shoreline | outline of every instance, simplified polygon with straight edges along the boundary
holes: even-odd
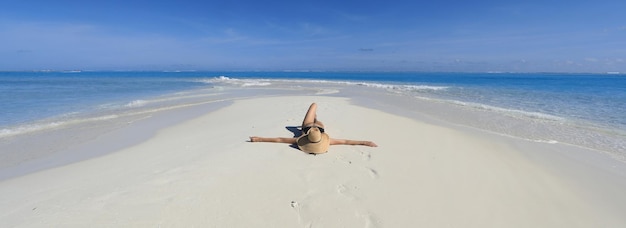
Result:
[[[149,131],[118,129],[145,139],[122,145],[114,151],[41,171],[0,181],[0,226],[61,226],[66,227],[105,226],[127,227],[190,226],[240,227],[257,226],[284,227],[330,226],[403,227],[407,226],[504,227],[617,227],[626,225],[621,212],[626,210],[626,165],[594,152],[565,145],[531,142],[443,122],[408,108],[385,103],[365,105],[367,97],[351,99],[341,92],[320,96],[279,96],[238,99],[218,107],[207,105],[190,112],[189,108],[163,113],[162,119],[176,119],[168,124],[152,126]],[[315,156],[305,154],[285,144],[247,143],[248,135],[290,137],[291,133],[285,127],[298,125],[310,102],[319,103],[318,115],[332,137],[371,140],[380,147],[333,146],[327,154]],[[105,148],[114,138],[104,137],[87,144],[89,148]],[[151,124],[159,122],[155,114]]]
[[[12,157],[6,156],[0,164],[0,181],[51,169],[103,156],[135,145],[150,139],[160,130],[200,116],[208,112],[215,111],[228,105],[229,101],[217,101],[210,103],[187,108],[183,111],[177,110],[169,110],[141,115],[134,115],[111,122],[96,123],[93,127],[88,123],[68,128],[56,129],[20,137],[3,145],[6,150],[21,155]]]
[[[615,129],[591,129],[589,125],[579,125],[566,122],[527,118],[521,118],[487,109],[478,109],[443,100],[429,99],[403,94],[399,95],[383,91],[369,90],[365,92],[347,89],[340,92],[338,96],[344,96],[353,98],[355,104],[375,109],[386,110],[393,114],[426,121],[433,124],[456,128],[469,128],[484,132],[532,142],[550,144],[559,144],[571,146],[581,150],[589,150],[612,158],[626,164],[626,148],[623,142],[623,133]]]
[[[124,110],[124,112],[98,113],[94,116],[84,116],[83,119],[91,119],[96,121],[82,121],[68,120],[64,122],[75,123],[20,135],[0,138],[0,169],[0,181],[43,170],[57,167],[109,154],[125,147],[132,146],[148,139],[158,130],[219,109],[237,100],[250,98],[258,90],[252,89],[237,89],[228,92],[220,91],[205,92],[204,89],[187,91],[192,99],[174,99],[177,103],[169,104],[159,104],[155,106],[143,107],[133,110]],[[302,93],[288,90],[272,90],[272,92],[261,95],[266,97],[285,95],[294,95]],[[103,141],[108,141],[112,145],[98,146]],[[115,116],[115,118],[100,118],[104,116]],[[169,100],[167,96],[164,100]]]
[[[367,101],[360,104],[377,109],[395,110],[397,106],[414,106],[395,113],[413,118],[405,112],[420,113],[419,118],[437,119],[440,124],[448,124],[471,127],[531,141],[554,144],[569,144],[607,154],[618,160],[626,163],[626,144],[624,140],[626,133],[623,129],[601,125],[595,122],[587,122],[581,119],[564,117],[519,109],[494,106],[480,103],[464,102],[460,100],[442,98],[437,95],[438,91],[444,92],[449,89],[463,89],[463,86],[437,86],[419,83],[415,85],[383,81],[369,82],[365,81],[292,79],[282,78],[251,78],[249,76],[241,78],[231,78],[224,76],[191,80],[197,83],[206,83],[207,87],[145,99],[139,98],[125,102],[124,108],[99,110],[93,113],[75,114],[69,114],[26,125],[2,129],[0,133],[0,147],[4,146],[7,139],[19,134],[25,135],[34,134],[63,127],[67,124],[72,125],[101,122],[116,123],[119,117],[133,115],[132,113],[146,111],[152,114],[162,108],[169,109],[178,109],[180,104],[193,106],[219,97],[223,99],[243,99],[246,93],[249,97],[262,96],[293,95],[322,95],[352,97],[356,100]],[[5,157],[0,150],[0,162]],[[379,104],[376,108],[369,102]]]

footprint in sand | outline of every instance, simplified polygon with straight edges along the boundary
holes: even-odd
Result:
[[[343,185],[338,185],[337,188],[337,192],[341,194],[344,194],[346,190],[346,187]]]
[[[380,176],[379,175],[378,173],[375,169],[369,168],[365,168],[367,169],[369,174],[371,178],[376,179]]]
[[[300,210],[300,204],[296,201],[291,201],[290,205],[296,212],[298,219],[299,224],[301,224],[304,228],[308,228],[312,227],[312,222],[308,222],[304,224],[303,223]]]
[[[336,187],[337,192],[346,198],[350,200],[354,200],[357,198],[352,194],[350,193],[350,189],[348,189],[345,185],[341,184]]]
[[[296,201],[291,201],[290,206],[295,210],[298,217],[298,219],[299,223],[303,222],[301,220],[300,207],[298,202]]]
[[[342,155],[338,155],[337,154],[336,159],[339,161],[343,162],[347,164],[352,164],[352,161],[351,161],[347,159],[343,156]]]
[[[361,157],[362,155],[363,160],[368,161],[371,159],[371,154],[368,152],[360,151]]]
[[[364,219],[365,226],[363,227],[369,228],[373,228],[378,227],[377,220],[369,213],[361,213],[357,212],[356,215]]]

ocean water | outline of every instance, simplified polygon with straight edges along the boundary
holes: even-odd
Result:
[[[272,89],[307,89],[318,88],[330,93],[335,89],[370,90],[402,96],[407,98],[444,104],[482,115],[493,116],[490,120],[461,120],[462,124],[466,124],[503,134],[550,143],[564,143],[599,150],[623,157],[626,152],[626,75],[533,73],[529,74],[497,73],[409,73],[317,72],[0,72],[0,139],[62,127],[75,123],[113,119],[129,113],[168,108],[214,98],[218,94],[225,96],[252,96],[258,91]]]

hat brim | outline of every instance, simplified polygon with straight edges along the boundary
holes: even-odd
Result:
[[[322,139],[318,142],[312,142],[308,139],[307,134],[305,134],[301,136],[297,139],[297,144],[300,150],[305,151],[303,152],[318,154],[327,152],[330,145],[330,138],[327,133],[322,133]]]

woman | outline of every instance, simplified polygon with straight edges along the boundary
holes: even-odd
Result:
[[[325,131],[323,123],[317,120],[316,115],[317,106],[316,103],[312,103],[307,112],[302,123],[302,136],[295,138],[284,138],[280,137],[270,138],[258,137],[254,136],[250,137],[250,142],[266,142],[283,143],[296,144],[301,151],[314,154],[327,153],[329,145],[361,145],[373,147],[377,147],[376,144],[370,141],[362,141],[330,138]]]

